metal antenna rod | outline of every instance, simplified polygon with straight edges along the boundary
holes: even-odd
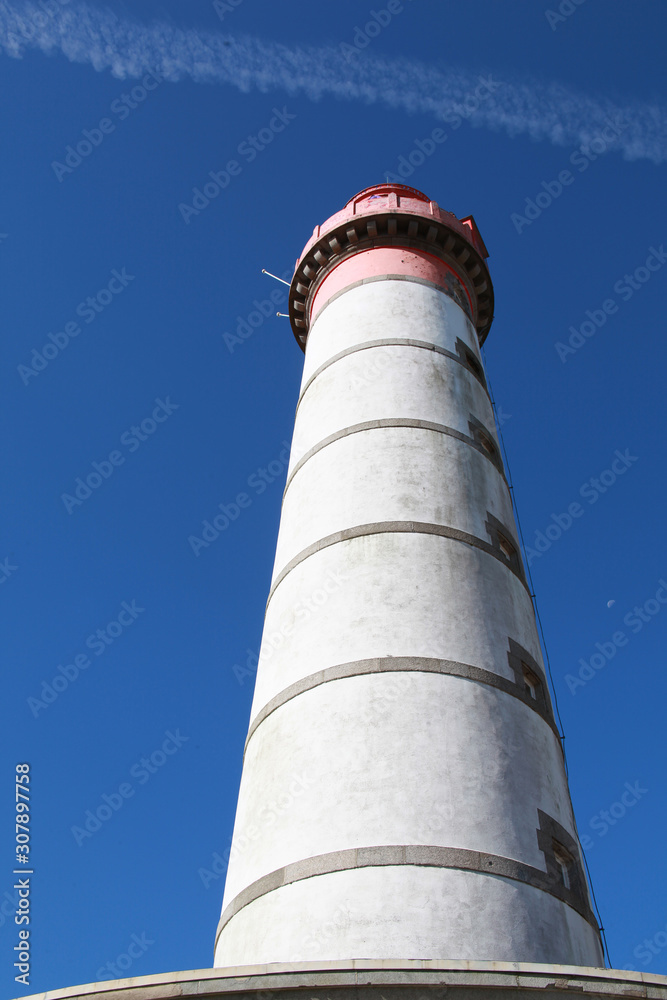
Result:
[[[276,316],[281,317],[289,318],[289,314],[285,314],[277,311]]]
[[[287,281],[273,274],[267,270],[266,269],[262,269],[262,273],[266,274],[279,281],[289,286],[290,286],[290,282]]]

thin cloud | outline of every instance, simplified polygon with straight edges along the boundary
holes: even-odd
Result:
[[[292,47],[247,36],[237,37],[214,31],[179,28],[164,22],[146,25],[82,3],[54,0],[45,3],[0,1],[0,51],[19,59],[27,49],[38,49],[46,53],[60,52],[69,60],[90,65],[99,72],[109,71],[119,79],[136,78],[153,68],[173,82],[188,77],[197,82],[227,84],[244,92],[277,90],[318,100],[328,95],[347,100],[378,104],[410,113],[429,114],[440,121],[465,109],[465,103],[481,80],[471,73],[440,69],[407,59],[385,59],[366,52],[348,61],[338,47]],[[575,146],[589,142],[613,120],[625,123],[622,133],[606,148],[617,148],[627,160],[646,159],[659,164],[667,159],[667,111],[660,105],[637,102],[620,104],[582,94],[558,84],[519,83],[494,77],[499,86],[470,117],[472,125],[558,145]]]

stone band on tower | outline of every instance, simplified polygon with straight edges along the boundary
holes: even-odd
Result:
[[[492,323],[493,298],[484,245],[472,217],[460,221],[413,188],[390,184],[367,188],[316,231],[298,261],[290,292],[290,318],[305,361],[248,737],[214,966],[362,959],[454,959],[598,966],[605,964],[583,869],[563,760],[479,349]]]

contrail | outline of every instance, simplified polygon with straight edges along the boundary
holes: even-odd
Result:
[[[67,0],[16,1],[0,0],[0,51],[17,58],[28,48],[60,52],[71,61],[90,64],[98,72],[109,70],[117,79],[136,78],[153,68],[172,82],[188,77],[197,82],[228,84],[244,92],[277,90],[318,100],[327,95],[346,100],[380,104],[403,112],[428,114],[441,121],[461,111],[475,126],[570,147],[591,142],[611,120],[625,123],[622,132],[606,147],[618,149],[626,160],[646,159],[658,164],[667,160],[667,110],[660,105],[638,102],[620,103],[583,94],[556,83],[519,82],[493,77],[497,88],[472,114],[466,105],[481,79],[470,72],[434,67],[404,58],[383,58],[364,52],[348,60],[339,47],[292,47],[247,36],[232,36],[221,32],[176,27],[163,21],[146,25],[88,5]]]

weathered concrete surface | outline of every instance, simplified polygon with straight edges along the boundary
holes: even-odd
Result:
[[[367,959],[469,959],[602,965],[602,952],[583,874],[559,739],[554,729],[534,615],[517,548],[517,534],[474,327],[454,298],[427,283],[389,278],[351,286],[328,301],[310,327],[257,678],[215,958],[218,967],[285,961]],[[572,851],[577,865],[569,889],[551,857],[556,833]],[[541,708],[527,696],[520,662],[524,660],[541,684]]]
[[[302,1000],[303,996],[325,1000],[358,1000],[362,996],[368,1000],[454,1000],[533,1000],[538,991],[541,1000],[570,1000],[572,996],[610,999],[631,997],[652,1000],[667,1000],[667,977],[626,971],[567,966],[495,962],[358,960],[337,962],[310,962],[293,965],[282,964],[188,971],[100,982],[23,997],[20,1000],[157,1000],[208,998],[212,1000]]]

